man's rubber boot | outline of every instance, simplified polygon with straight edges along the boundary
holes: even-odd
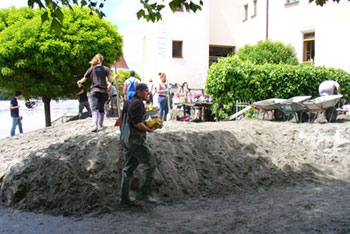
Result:
[[[155,204],[159,202],[154,198],[152,196],[148,195],[137,194],[136,196],[136,200],[152,204]]]
[[[125,199],[121,199],[119,203],[121,205],[119,206],[135,207],[141,207],[142,205],[135,201],[135,198],[123,198]]]
[[[148,165],[147,167],[146,165],[139,181],[139,186],[138,190],[136,194],[136,200],[137,200],[149,203],[157,203],[157,200],[153,198],[153,197],[149,195],[151,190],[151,186],[152,184],[155,167]]]
[[[137,203],[134,198],[130,198],[129,195],[130,186],[132,179],[132,177],[122,177],[121,190],[121,195],[119,204],[122,206],[133,206],[138,207],[141,205]]]

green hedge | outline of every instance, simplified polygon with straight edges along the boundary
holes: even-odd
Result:
[[[273,41],[267,40],[265,41],[261,41],[254,45],[246,45],[239,49],[236,54],[242,61],[249,61],[255,64],[260,64],[260,65],[268,63],[275,64],[284,64],[297,65],[298,61],[295,50],[291,45],[287,45],[279,41]]]
[[[255,65],[249,62],[243,62],[236,56],[221,58],[218,63],[214,63],[209,69],[206,84],[207,92],[214,99],[213,111],[217,119],[223,119],[234,113],[233,112],[235,100],[246,101],[256,101],[271,98],[288,98],[301,95],[310,95],[315,98],[319,96],[318,91],[318,86],[322,81],[332,79],[338,81],[342,87],[341,91],[345,98],[350,99],[350,75],[346,72],[340,69],[328,68],[301,64],[296,66],[292,65],[271,64]]]

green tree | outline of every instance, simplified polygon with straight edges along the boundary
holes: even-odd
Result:
[[[315,1],[317,5],[318,5],[322,6],[328,2],[328,0],[309,0],[309,2],[314,2]],[[333,0],[333,2],[335,2],[339,3],[341,1],[339,0]],[[349,1],[350,1],[350,0],[347,0]]]
[[[50,107],[50,101],[62,98],[72,98],[77,91],[76,81],[82,77],[89,66],[90,59],[97,53],[103,54],[105,59],[105,64],[111,64],[122,55],[122,37],[116,32],[116,26],[103,19],[99,18],[96,14],[90,15],[90,10],[86,8],[73,7],[73,11],[66,8],[62,8],[65,18],[62,29],[62,33],[59,35],[50,33],[50,26],[48,22],[41,24],[41,16],[44,10],[36,10],[29,8],[25,8],[17,9],[13,8],[0,10],[0,86],[12,91],[21,90],[25,98],[42,98],[45,108],[45,116],[46,126],[51,126]]]
[[[255,64],[263,64],[267,63],[276,64],[286,64],[297,65],[298,61],[295,50],[292,46],[283,44],[282,42],[266,40],[267,41],[261,41],[254,45],[246,45],[238,50],[236,54],[241,60],[245,61],[249,61]]]
[[[54,29],[57,34],[59,34],[62,28],[62,24],[64,20],[64,14],[61,10],[61,6],[66,6],[72,9],[72,5],[77,5],[82,7],[86,7],[90,8],[92,14],[93,10],[96,13],[101,17],[105,16],[102,10],[106,1],[109,0],[28,0],[28,6],[33,8],[37,5],[41,9],[49,9],[42,14],[42,21],[51,21],[51,28]],[[138,19],[143,18],[149,21],[155,22],[161,20],[161,11],[166,5],[162,3],[156,2],[152,3],[148,0],[140,0],[140,2],[143,6],[136,14]],[[199,3],[196,3],[191,0],[171,0],[168,4],[172,11],[174,12],[183,5],[187,11],[191,11],[196,12],[197,10],[201,10],[201,6],[204,4],[202,0],[195,1]]]

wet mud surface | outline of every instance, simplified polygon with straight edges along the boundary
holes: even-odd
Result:
[[[124,208],[119,206],[120,172],[123,160],[113,119],[105,122],[108,127],[99,133],[90,133],[90,120],[82,120],[36,131],[0,141],[0,199],[0,233],[345,233],[350,232],[349,204],[350,192],[349,180],[350,176],[350,122],[301,124],[254,120],[214,123],[189,123],[167,122],[163,129],[148,135],[147,143],[158,162],[152,194],[161,202],[157,205],[145,205],[141,208]],[[140,174],[135,173],[133,190]],[[17,148],[8,147],[16,142]]]

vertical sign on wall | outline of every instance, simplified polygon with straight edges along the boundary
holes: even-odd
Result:
[[[167,20],[165,16],[159,23],[158,30],[158,57],[159,55],[162,59],[166,58],[167,50]],[[164,17],[165,15],[166,17],[167,10],[166,10],[162,13]]]

